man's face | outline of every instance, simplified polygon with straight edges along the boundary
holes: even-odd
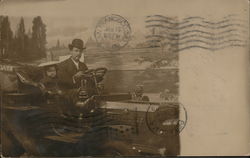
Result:
[[[83,50],[82,50],[78,48],[73,47],[73,48],[70,52],[72,56],[72,57],[75,61],[79,61],[79,60],[81,57],[83,53]]]

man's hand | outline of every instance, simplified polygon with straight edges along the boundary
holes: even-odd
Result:
[[[84,75],[84,72],[82,71],[80,71],[76,73],[73,77],[76,79]]]
[[[79,80],[80,77],[84,75],[84,72],[82,71],[77,72],[73,77],[72,76],[73,80],[74,85],[78,79]]]

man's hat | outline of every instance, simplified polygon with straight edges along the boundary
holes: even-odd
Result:
[[[74,47],[82,50],[87,48],[84,46],[84,42],[80,39],[74,39],[72,42],[72,44],[69,44],[69,49],[72,49]]]

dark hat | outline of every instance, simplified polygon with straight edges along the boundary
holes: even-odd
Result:
[[[74,47],[82,50],[87,48],[84,46],[84,42],[80,39],[74,39],[72,42],[72,44],[69,44],[69,49],[73,49],[73,47]]]

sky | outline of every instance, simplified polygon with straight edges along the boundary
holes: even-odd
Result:
[[[18,0],[6,0],[1,3],[0,8],[0,14],[6,15],[10,16],[12,28],[15,31],[21,16],[24,17],[25,22],[27,31],[31,29],[32,25],[32,19],[36,16],[41,16],[44,22],[47,26],[47,33],[48,47],[52,46],[56,44],[57,39],[61,39],[61,43],[67,44],[74,38],[81,38],[86,41],[89,37],[93,37],[93,34],[96,24],[101,17],[114,13],[119,13],[119,9],[113,12],[109,11],[109,8],[116,8],[111,6],[104,7],[98,3],[106,4],[102,2],[97,0],[92,1],[88,1],[88,4],[81,0]],[[140,30],[144,29],[144,21],[145,16],[143,15],[135,18],[132,16],[123,16],[128,19],[133,28],[133,31]]]

